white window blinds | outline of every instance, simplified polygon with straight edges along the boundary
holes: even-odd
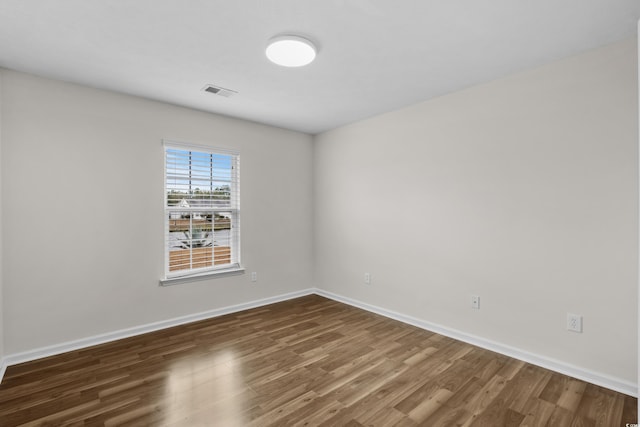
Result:
[[[239,157],[238,153],[206,147],[185,145],[165,142],[165,277],[171,278],[238,268],[240,264]]]

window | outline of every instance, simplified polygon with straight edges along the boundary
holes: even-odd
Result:
[[[198,146],[190,146],[165,141],[165,278],[168,279],[222,272],[240,269],[239,248],[240,237],[239,186],[239,154],[225,150]]]

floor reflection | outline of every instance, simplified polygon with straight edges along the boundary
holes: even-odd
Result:
[[[213,354],[205,355],[185,360],[178,360],[171,366],[166,389],[166,416],[165,421],[167,425],[211,426],[215,425],[234,426],[243,426],[247,424],[244,419],[243,412],[245,401],[252,392],[242,380],[240,363],[230,349]]]

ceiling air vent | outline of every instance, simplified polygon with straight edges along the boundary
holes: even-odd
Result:
[[[210,93],[224,97],[230,97],[238,93],[239,92],[228,89],[211,85],[206,85],[202,90]]]

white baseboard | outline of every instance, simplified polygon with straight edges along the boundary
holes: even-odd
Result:
[[[0,358],[0,384],[1,382],[3,377],[8,366],[5,358]]]
[[[371,312],[483,348],[594,384],[638,398],[638,385],[631,382],[582,368],[560,361],[509,346],[419,319],[316,288],[303,290],[185,316],[94,336],[6,356],[0,360],[0,383],[7,367],[13,365],[96,345],[180,325],[288,300],[311,294],[315,294]]]
[[[393,319],[461,341],[551,370],[569,376],[628,395],[638,398],[638,385],[628,381],[585,369],[557,360],[536,354],[449,328],[369,304],[319,289],[314,289],[315,294]]]
[[[216,317],[258,307],[288,300],[315,293],[315,288],[298,291],[279,295],[249,302],[184,316],[98,335],[84,338],[63,343],[5,356],[0,362],[0,383],[4,375],[6,368],[10,366],[92,346],[172,327],[197,321]]]

